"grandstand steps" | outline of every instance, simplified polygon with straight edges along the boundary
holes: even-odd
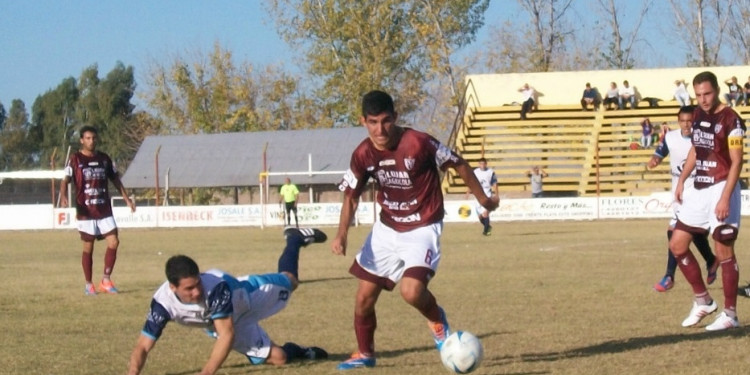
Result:
[[[537,164],[550,175],[544,179],[544,191],[570,196],[639,195],[671,190],[671,180],[667,160],[651,171],[645,167],[653,154],[655,145],[647,149],[640,149],[641,121],[647,117],[657,128],[664,123],[671,129],[677,129],[676,116],[679,108],[676,102],[659,102],[659,107],[640,107],[636,109],[584,111],[577,105],[541,105],[523,120],[519,118],[520,106],[482,107],[468,109],[457,129],[452,147],[474,166],[483,155],[488,161],[488,165],[496,170],[499,191],[530,196],[529,179],[525,173]],[[466,188],[461,178],[451,170],[444,176],[443,187],[445,194],[466,194]],[[750,118],[750,107],[736,107],[744,119]],[[750,168],[745,163],[741,175],[744,179],[750,178]],[[746,150],[750,150],[746,139]]]

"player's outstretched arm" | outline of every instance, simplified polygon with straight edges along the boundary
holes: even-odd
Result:
[[[490,211],[495,210],[498,206],[499,198],[495,196],[491,198],[486,195],[483,190],[480,183],[476,177],[468,163],[462,160],[455,166],[455,170],[464,181],[468,188],[483,207]]]
[[[346,194],[342,204],[338,229],[336,236],[332,242],[331,245],[332,252],[336,255],[346,255],[347,240],[349,227],[353,219],[357,209],[359,199]]]
[[[739,180],[739,178],[743,162],[743,156],[744,152],[743,145],[743,141],[742,137],[730,137],[729,142],[729,154],[731,162],[730,168],[727,177],[725,186],[721,196],[715,208],[715,212],[717,219],[722,220],[726,219],[729,215],[730,207],[729,201],[735,186]]]
[[[129,364],[129,368],[128,375],[139,375],[146,361],[148,354],[155,344],[154,340],[144,335],[140,335],[135,347],[131,355]]]
[[[126,189],[120,179],[119,175],[115,175],[112,179],[113,183],[120,193],[125,201],[128,207],[130,207],[132,213],[136,211],[135,203],[129,198]]]
[[[653,155],[647,164],[647,168],[650,169],[652,169],[656,167],[661,163],[662,159],[655,155]]]
[[[68,207],[68,196],[67,198],[68,190],[68,185],[70,181],[70,177],[66,176],[62,179],[59,191],[59,207],[64,208],[64,207]]]
[[[696,154],[694,146],[692,146],[685,161],[683,165],[683,169],[677,183],[675,190],[675,199],[678,203],[682,203],[683,195],[684,183],[693,171],[695,167],[696,163]]]
[[[218,336],[208,361],[201,371],[200,375],[212,375],[216,373],[227,357],[232,348],[235,333],[233,323],[231,317],[227,317],[214,320],[214,327]]]

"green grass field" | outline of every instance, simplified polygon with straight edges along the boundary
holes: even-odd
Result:
[[[666,253],[665,220],[632,220],[628,221],[495,223],[492,237],[481,237],[481,225],[447,224],[443,236],[443,261],[431,288],[447,313],[453,328],[471,331],[482,339],[485,350],[484,362],[475,374],[715,374],[746,373],[748,366],[750,300],[739,297],[738,312],[742,328],[711,334],[701,328],[713,320],[713,314],[696,328],[681,328],[680,323],[691,307],[691,291],[679,271],[675,288],[661,295],[650,288],[664,272]],[[113,278],[123,293],[85,298],[80,263],[80,244],[76,231],[42,231],[0,232],[0,329],[3,339],[0,355],[0,374],[125,374],[129,355],[142,327],[152,294],[164,279],[163,264],[170,254],[190,254],[203,268],[220,268],[237,275],[275,271],[283,241],[280,229],[237,228],[199,229],[121,230],[121,246]],[[356,346],[352,325],[355,280],[346,273],[354,255],[369,230],[368,226],[351,229],[349,256],[333,257],[327,244],[308,246],[301,255],[300,276],[303,281],[287,309],[262,324],[275,341],[323,346],[332,356],[323,362],[294,363],[284,367],[250,366],[242,355],[230,354],[220,374],[335,374],[337,362],[347,357]],[[384,293],[379,300],[376,342],[378,365],[374,370],[357,370],[353,373],[392,374],[445,374],[424,319],[395,293]],[[192,374],[200,371],[214,342],[200,331],[171,324],[150,355],[144,374]],[[736,248],[740,266],[750,265],[748,225],[743,226]],[[104,242],[96,244],[94,270],[97,283],[102,269]],[[709,290],[715,298],[722,302],[721,277]],[[750,280],[750,268],[741,269],[740,281]],[[334,228],[321,228],[332,237]]]

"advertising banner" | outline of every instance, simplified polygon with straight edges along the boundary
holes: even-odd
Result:
[[[656,218],[670,218],[672,214],[673,196],[667,192],[641,196],[515,199],[502,199],[498,208],[490,214],[491,221],[582,220],[607,219]],[[180,206],[138,207],[135,213],[131,213],[128,207],[112,207],[117,225],[122,228],[261,226],[283,226],[286,222],[284,218],[285,212],[283,206],[275,204],[264,206],[259,205]],[[49,205],[9,205],[0,207],[0,230],[51,229],[76,229],[75,208],[56,209]],[[299,204],[297,213],[300,226],[338,225],[341,203],[327,203]],[[477,222],[476,204],[474,200],[445,201],[445,222]],[[354,224],[372,224],[379,213],[379,207],[371,202],[362,202],[358,207]],[[750,191],[743,190],[741,207],[743,215],[750,215]]]

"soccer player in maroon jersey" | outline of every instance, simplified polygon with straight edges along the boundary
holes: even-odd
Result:
[[[677,222],[670,243],[670,247],[684,276],[691,285],[695,299],[689,315],[681,324],[685,327],[696,325],[701,319],[717,310],[718,306],[706,289],[698,263],[689,248],[693,233],[709,233],[713,236],[717,260],[721,269],[724,298],[724,310],[706,329],[710,331],[722,330],[739,326],[736,310],[739,271],[733,247],[739,231],[741,202],[739,176],[743,161],[743,141],[746,129],[744,122],[734,110],[719,101],[719,86],[716,76],[710,72],[702,72],[695,76],[693,84],[698,106],[694,113],[692,125],[692,145],[675,190],[675,199],[683,205],[677,213]],[[684,189],[684,182],[695,169],[694,190]]]
[[[118,231],[113,217],[108,184],[111,180],[133,213],[136,205],[130,199],[109,156],[96,150],[98,136],[96,128],[89,126],[84,126],[79,130],[81,149],[71,156],[65,169],[65,175],[60,188],[60,202],[62,207],[68,207],[67,191],[68,183],[73,182],[77,191],[75,200],[77,224],[81,239],[83,243],[82,266],[86,283],[84,291],[86,295],[95,295],[96,291],[92,282],[93,249],[95,240],[106,239],[107,247],[104,259],[104,272],[99,287],[101,292],[116,294],[117,290],[110,278],[116,259],[116,255],[119,244]]]
[[[376,327],[375,305],[382,290],[391,291],[400,281],[400,293],[404,300],[418,310],[427,320],[438,350],[450,332],[445,313],[427,287],[437,268],[441,257],[440,244],[444,208],[439,171],[454,168],[481,205],[491,212],[498,207],[498,197],[486,195],[468,163],[428,134],[396,125],[398,116],[391,96],[381,91],[372,91],[363,96],[361,124],[367,129],[368,136],[353,152],[349,168],[339,186],[344,195],[337,235],[332,243],[332,252],[337,255],[346,255],[348,229],[357,209],[359,199],[369,179],[374,179],[378,185],[377,201],[381,207],[380,215],[349,271],[359,279],[355,302],[354,325],[358,348],[351,358],[337,365],[342,370],[375,366],[374,334]]]

